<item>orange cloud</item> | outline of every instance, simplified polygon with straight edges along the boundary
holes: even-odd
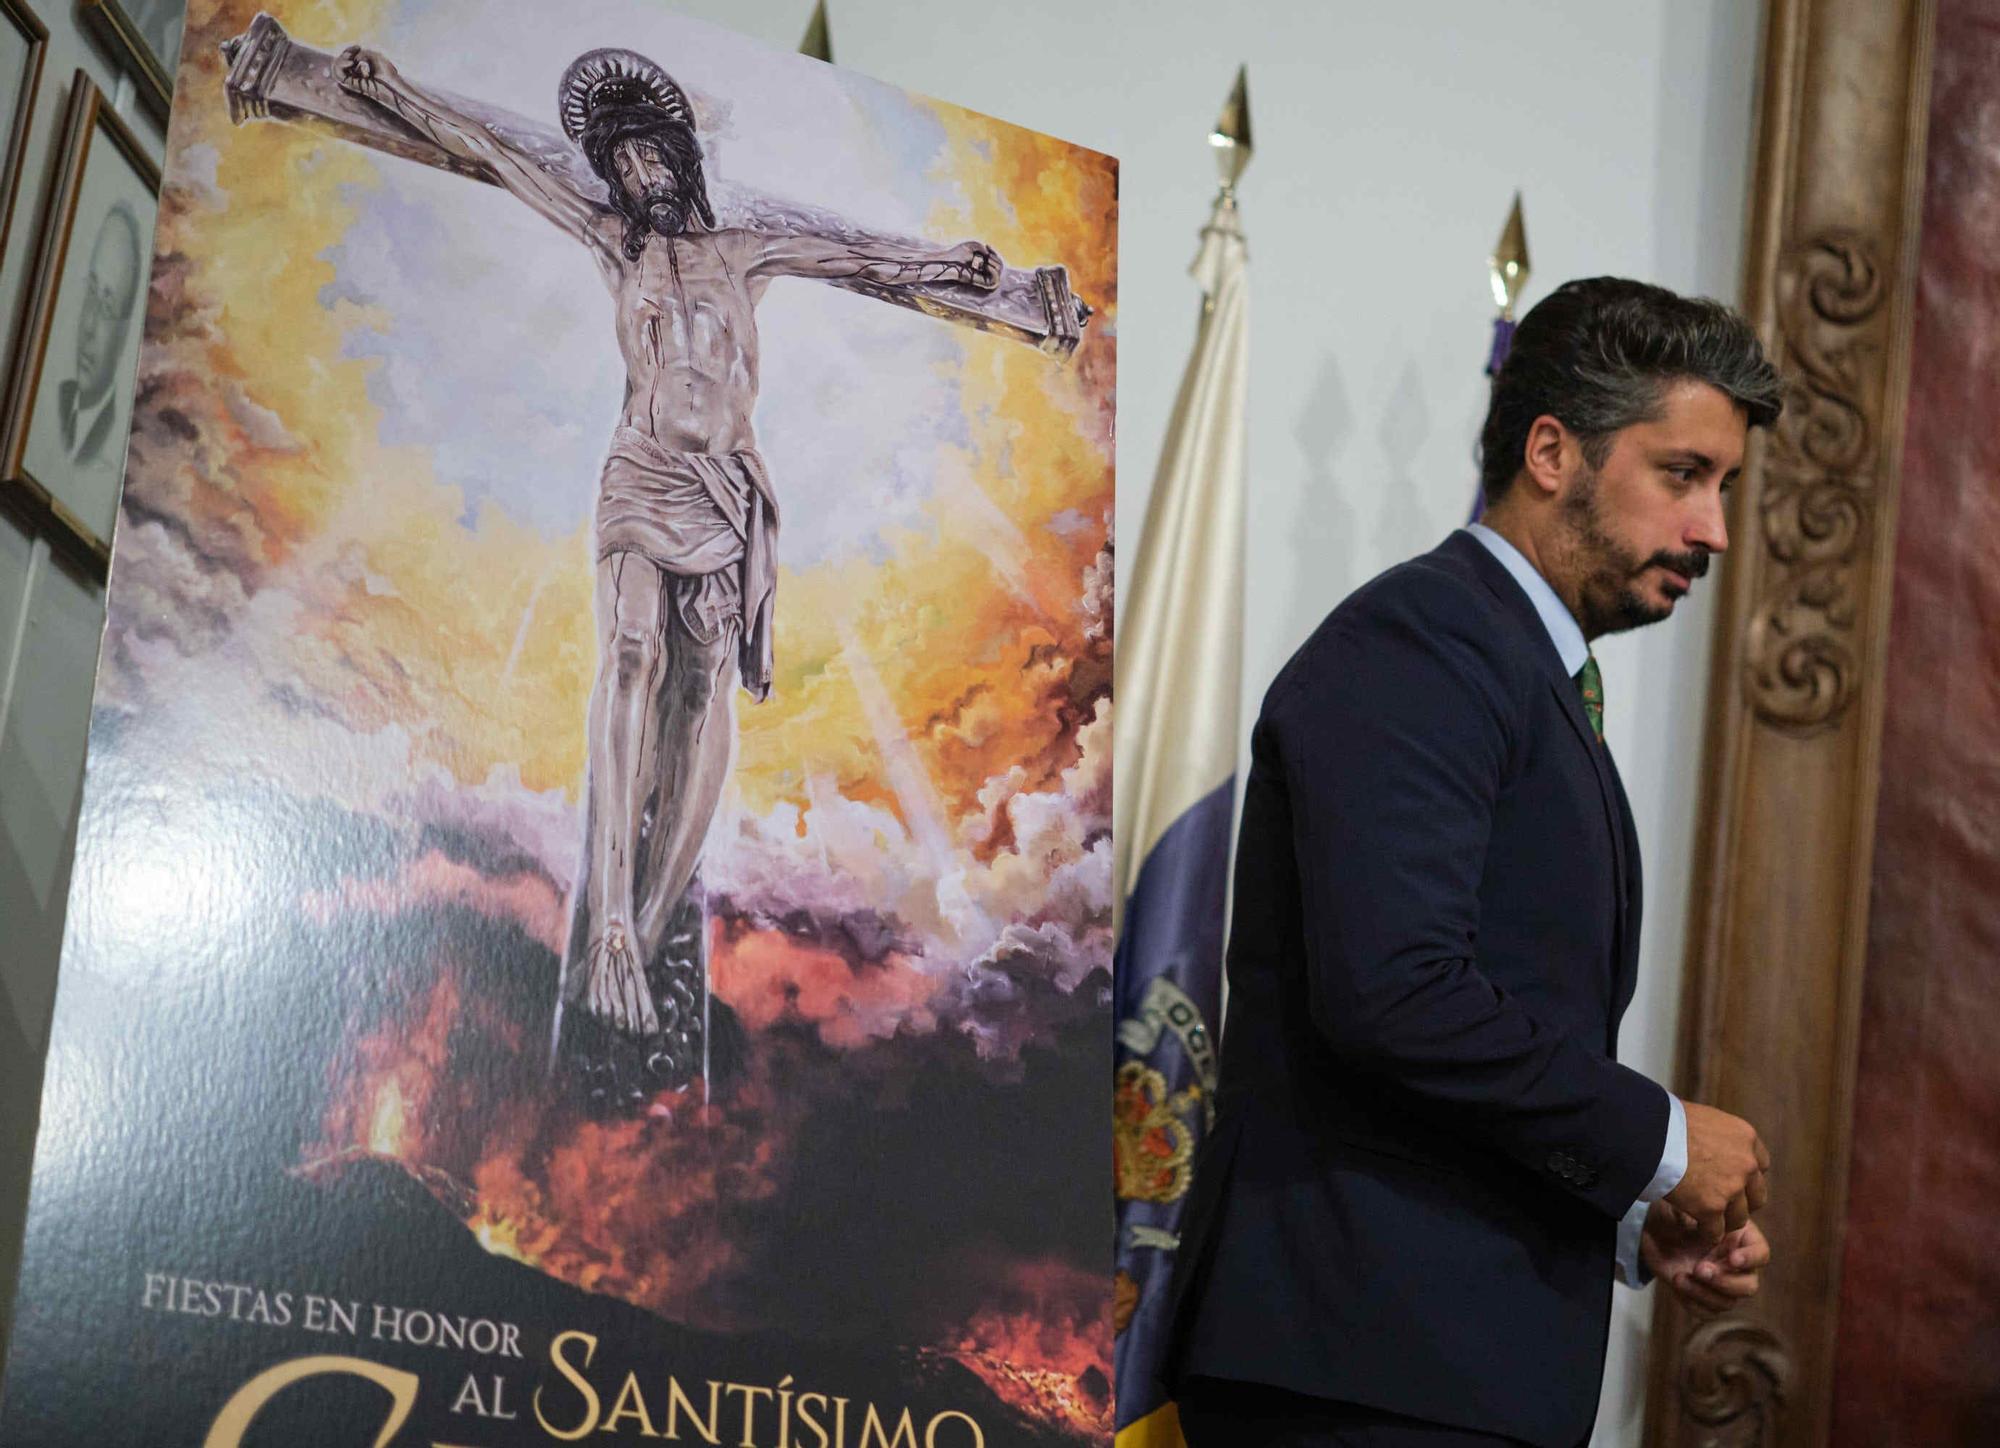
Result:
[[[894,1033],[902,1025],[929,1031],[937,1022],[927,1005],[938,992],[938,980],[921,972],[909,958],[893,952],[880,962],[852,962],[836,951],[793,941],[778,930],[727,931],[719,921],[710,966],[714,993],[736,1011],[747,1027],[760,1032],[782,1022],[796,1021],[814,1025],[826,1045],[848,1050]]]

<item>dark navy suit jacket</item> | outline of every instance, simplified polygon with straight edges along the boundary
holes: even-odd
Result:
[[[1638,848],[1621,783],[1528,596],[1479,541],[1465,532],[1364,586],[1327,618],[1271,685],[1254,732],[1237,860],[1220,1101],[1184,1213],[1171,1374],[1245,1380],[1563,1448],[1587,1438],[1600,1392],[1618,1221],[1655,1176],[1669,1125],[1666,1091],[1614,1060],[1618,1022],[1634,990],[1641,896]]]

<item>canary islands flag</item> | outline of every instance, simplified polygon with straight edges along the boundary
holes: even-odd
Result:
[[[1166,1292],[1196,1147],[1213,1110],[1223,958],[1226,877],[1233,806],[1241,661],[1247,329],[1245,248],[1233,194],[1226,189],[1215,205],[1192,270],[1205,295],[1199,330],[1166,437],[1135,565],[1119,590],[1115,692],[1114,909],[1117,1033],[1114,1102],[1117,1227],[1115,1291],[1117,1448],[1181,1444],[1177,1420],[1157,1380],[1166,1348]]]

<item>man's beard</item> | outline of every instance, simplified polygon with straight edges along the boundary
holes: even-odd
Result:
[[[1706,549],[1678,552],[1661,550],[1643,558],[1614,539],[1605,526],[1595,471],[1586,467],[1562,504],[1562,514],[1570,526],[1572,555],[1580,570],[1578,589],[1579,623],[1588,639],[1665,620],[1671,613],[1671,604],[1655,604],[1642,595],[1638,586],[1640,575],[1653,566],[1665,567],[1692,582],[1707,575],[1711,556]]]
[[[645,226],[656,234],[670,237],[682,235],[687,227],[690,209],[684,197],[679,193],[662,190],[649,192],[638,201],[638,212]]]

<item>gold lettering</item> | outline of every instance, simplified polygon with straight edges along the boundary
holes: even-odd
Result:
[[[223,1406],[204,1441],[204,1448],[239,1448],[252,1420],[273,1397],[293,1384],[313,1377],[339,1375],[360,1377],[387,1390],[393,1399],[390,1415],[374,1441],[373,1448],[385,1448],[413,1410],[420,1381],[417,1376],[363,1360],[337,1356],[312,1356],[280,1364],[252,1378]]]
[[[799,1423],[805,1428],[810,1428],[818,1437],[818,1443],[811,1448],[828,1448],[832,1441],[825,1424],[808,1409],[808,1403],[817,1403],[822,1411],[830,1401],[825,1395],[814,1392],[798,1395],[796,1403]]]
[[[691,1401],[687,1398],[676,1379],[670,1376],[668,1422],[664,1437],[678,1442],[678,1419],[681,1411],[685,1411],[695,1431],[709,1444],[719,1444],[721,1383],[709,1380],[709,1417],[706,1425],[697,1414]]]
[[[574,1340],[585,1344],[583,1363],[588,1367],[598,1344],[597,1337],[577,1331],[569,1331],[558,1335],[550,1344],[550,1359],[557,1370],[582,1396],[586,1405],[586,1414],[579,1426],[567,1431],[553,1427],[543,1413],[541,1403],[542,1387],[538,1385],[533,1396],[532,1405],[538,1423],[550,1436],[562,1441],[575,1441],[586,1436],[596,1428],[602,1405],[592,1385],[563,1355],[564,1345]]]
[[[896,1426],[893,1438],[889,1436],[878,1417],[876,1407],[871,1402],[867,1408],[860,1440],[861,1448],[868,1448],[871,1431],[881,1448],[896,1448],[907,1440],[909,1448],[918,1448],[915,1430],[908,1408],[904,1409]]]
[[[794,1393],[792,1388],[793,1376],[788,1373],[779,1383],[777,1393],[779,1402],[780,1422],[777,1448],[791,1448],[790,1429],[791,1404]]]
[[[984,1448],[983,1431],[970,1415],[958,1410],[946,1410],[935,1415],[926,1427],[925,1438],[925,1448],[937,1448],[936,1437],[939,1425],[948,1419],[957,1419],[963,1421],[972,1431],[971,1448]]]
[[[609,1415],[600,1430],[607,1433],[614,1432],[622,1417],[634,1417],[639,1421],[641,1434],[650,1437],[659,1437],[652,1424],[634,1372],[629,1372]],[[633,1406],[626,1406],[629,1400]]]
[[[756,1448],[754,1437],[754,1415],[757,1395],[773,1396],[773,1389],[731,1383],[723,1386],[726,1393],[741,1393],[744,1398],[743,1435],[738,1448]]]

